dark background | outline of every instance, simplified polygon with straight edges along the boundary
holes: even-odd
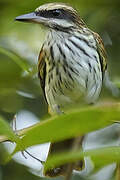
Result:
[[[41,45],[44,39],[45,30],[40,28],[39,25],[19,23],[14,21],[15,17],[27,13],[32,12],[36,8],[42,4],[49,2],[53,2],[55,1],[35,0],[0,0],[0,114],[8,121],[12,120],[14,114],[18,112],[23,109],[27,110],[34,113],[39,119],[44,118],[47,113],[47,107],[43,97],[42,92],[39,85],[39,81],[37,77],[37,57],[39,53]],[[79,10],[81,16],[89,27],[94,31],[98,32],[102,37],[107,51],[108,57],[108,65],[111,78],[115,82],[119,80],[120,70],[120,6],[120,2],[116,0],[75,0],[68,0],[64,0],[61,2],[69,3],[74,7]],[[40,178],[31,174],[27,170],[27,168],[12,161],[6,166],[1,166],[0,171],[0,180],[19,180],[24,179],[36,180]],[[26,65],[31,73],[26,73],[23,68],[18,65],[18,59]],[[33,96],[30,98],[26,95],[21,94],[21,92]]]

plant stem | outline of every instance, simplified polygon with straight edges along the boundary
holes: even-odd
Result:
[[[120,164],[117,164],[116,171],[116,180],[120,180]]]
[[[72,151],[75,151],[79,149],[82,145],[83,140],[84,136],[79,137],[75,138],[74,143],[73,141]],[[70,165],[69,163],[67,170],[65,180],[70,180],[70,177],[71,179],[73,168],[74,170],[75,163],[71,163]]]

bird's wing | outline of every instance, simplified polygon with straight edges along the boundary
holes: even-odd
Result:
[[[93,34],[96,40],[97,46],[98,51],[100,59],[101,67],[104,77],[103,78],[104,81],[103,82],[104,86],[112,93],[113,97],[119,97],[120,95],[120,90],[110,79],[108,71],[106,70],[107,68],[107,57],[106,52],[104,47],[103,42],[102,40],[98,34],[93,32]]]
[[[45,55],[45,53],[43,49],[42,47],[38,58],[38,76],[40,79],[41,88],[42,88],[44,95],[44,96],[46,100],[45,89],[45,85],[46,71]]]
[[[101,65],[101,69],[103,73],[103,76],[107,68],[107,57],[103,42],[99,35],[97,33],[93,32],[93,36],[94,36],[96,41],[98,53],[99,55]]]

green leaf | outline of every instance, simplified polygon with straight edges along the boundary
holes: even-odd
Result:
[[[23,149],[25,148],[22,146],[24,146],[21,142],[21,138],[20,140],[19,136],[16,135],[10,127],[8,123],[1,117],[0,118],[0,142],[8,141],[13,142],[14,142],[19,145],[19,148],[20,146],[22,150]],[[11,154],[7,154],[9,155],[4,157],[6,158],[3,158],[3,163],[7,163],[11,160],[13,153]]]
[[[28,73],[29,73],[29,69],[28,64],[23,61],[22,60],[22,59],[13,53],[14,52],[8,51],[8,50],[1,47],[0,48],[0,53],[1,53],[9,57],[10,59],[11,57],[11,61],[12,60],[23,70]]]
[[[78,160],[82,160],[84,158],[84,154],[83,151],[78,150],[80,151],[75,151],[67,152],[56,154],[49,156],[47,160],[44,165],[44,172],[46,172],[46,171],[56,167],[60,167],[58,166],[68,163],[76,162]]]
[[[97,166],[98,167],[104,166],[115,162],[120,162],[120,147],[109,147],[105,148],[102,148],[90,150],[84,152],[79,150],[80,151],[74,151],[62,153],[56,154],[49,156],[49,157],[46,162],[44,166],[44,171],[46,171],[52,168],[57,167],[66,163],[70,163],[75,162],[78,160],[82,160],[84,156],[88,156],[91,157],[91,158],[94,163],[95,167]]]
[[[18,138],[14,133],[7,122],[1,117],[0,118],[0,138],[4,137],[5,138],[7,139],[5,140],[9,140],[13,142],[17,142]]]
[[[116,104],[112,105],[104,105],[96,107],[89,107],[80,109],[76,111],[70,112],[68,114],[60,115],[43,122],[37,124],[29,128],[24,130],[19,133],[19,135],[24,136],[21,138],[23,145],[24,143],[24,148],[38,144],[49,142],[55,142],[78,136],[84,135],[89,132],[103,128],[113,123],[113,119],[115,121],[119,121],[120,119],[120,106],[119,104]],[[22,150],[20,146],[18,144],[15,151],[16,152]]]

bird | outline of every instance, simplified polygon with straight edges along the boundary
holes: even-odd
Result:
[[[47,30],[44,42],[41,48],[38,59],[38,75],[40,79],[40,83],[46,100],[51,113],[60,115],[66,112],[66,109],[72,105],[72,107],[77,105],[77,103],[94,104],[98,99],[100,95],[103,84],[104,79],[107,72],[107,57],[103,42],[100,36],[95,32],[88,28],[84,21],[82,19],[77,10],[70,5],[63,3],[57,3],[53,2],[53,3],[44,4],[38,7],[34,12],[16,17],[17,21],[36,23],[44,26]],[[72,146],[75,140],[74,139],[65,140],[61,142],[53,143],[51,145],[49,154],[56,152],[60,152],[63,150],[69,150]],[[52,177],[59,175],[65,175],[68,165],[62,165],[62,166],[54,168],[46,172],[45,171],[45,175]],[[80,160],[73,169],[82,168],[83,164]],[[83,138],[80,138],[80,144]]]

